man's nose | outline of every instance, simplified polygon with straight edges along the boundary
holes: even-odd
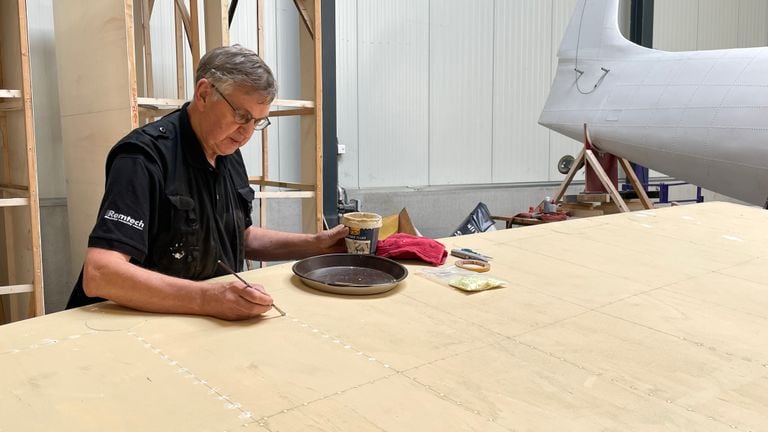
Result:
[[[237,132],[242,135],[243,139],[248,137],[253,133],[254,129],[254,123],[255,122],[251,121],[243,124],[240,124],[236,131]]]

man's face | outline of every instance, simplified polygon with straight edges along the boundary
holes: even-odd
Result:
[[[233,153],[247,142],[254,132],[255,124],[262,122],[269,115],[270,104],[261,104],[262,96],[254,93],[247,93],[236,87],[226,91],[220,89],[208,82],[210,98],[206,101],[207,132],[204,131],[203,144],[206,148],[206,153],[210,156],[228,155]]]

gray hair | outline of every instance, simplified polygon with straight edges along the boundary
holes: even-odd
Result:
[[[200,60],[196,73],[196,82],[204,78],[208,79],[222,91],[231,90],[235,87],[240,87],[246,91],[260,94],[265,98],[261,103],[270,103],[275,99],[277,91],[277,85],[271,70],[257,54],[248,48],[236,44],[231,46],[218,47],[206,53]]]

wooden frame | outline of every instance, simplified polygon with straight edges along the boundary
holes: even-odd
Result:
[[[270,110],[270,117],[293,116],[301,116],[301,130],[302,178],[300,183],[275,182],[270,179],[268,134],[266,130],[262,131],[262,176],[250,178],[251,184],[258,185],[259,189],[256,193],[260,206],[260,227],[267,227],[267,198],[302,198],[303,230],[307,232],[317,232],[323,230],[322,175],[322,43],[320,28],[320,0],[293,0],[306,31],[300,31],[300,53],[302,77],[302,97],[306,100],[275,100],[272,106],[288,108]],[[258,53],[264,58],[264,0],[259,0],[257,6],[258,35],[259,43]],[[269,191],[268,187],[278,187],[292,189],[288,191]]]
[[[72,273],[77,273],[84,256],[86,240],[96,216],[99,198],[103,192],[103,164],[110,147],[132,129],[178,108],[186,101],[184,77],[191,72],[183,69],[184,34],[186,36],[195,69],[200,58],[201,46],[198,12],[203,12],[207,49],[229,43],[226,0],[205,0],[204,7],[198,7],[196,0],[190,3],[188,12],[184,1],[174,0],[177,70],[176,99],[156,97],[152,83],[152,50],[148,23],[155,3],[151,0],[56,0],[54,10],[62,110],[62,129],[67,165]],[[262,174],[251,182],[259,187],[256,195],[260,203],[260,226],[267,226],[267,198],[302,198],[302,228],[306,233],[322,230],[322,102],[320,30],[319,0],[298,1],[300,20],[312,18],[314,29],[311,38],[305,24],[300,30],[302,89],[301,100],[276,100],[270,113],[272,117],[301,116],[301,137],[302,177],[298,183],[276,182],[270,178],[269,161],[269,143],[266,131],[262,132]],[[258,52],[264,55],[264,0],[257,0]],[[104,37],[94,38],[84,32],[66,31],[81,26],[84,18],[105,31]],[[91,82],[87,93],[72,83]],[[94,51],[100,53],[98,60],[92,57]]]
[[[26,0],[4,1],[0,6],[0,52],[3,56],[0,60],[0,141],[3,157],[2,176],[0,188],[0,205],[2,209],[4,270],[5,286],[0,286],[0,295],[10,297],[9,317],[5,317],[4,308],[0,308],[0,322],[11,321],[44,314],[44,303],[39,204],[37,177],[37,160],[32,109]]]

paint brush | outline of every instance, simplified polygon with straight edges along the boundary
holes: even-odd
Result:
[[[241,277],[232,269],[219,259],[217,262],[220,267],[234,276],[240,281],[246,285],[247,287],[255,289],[261,292],[267,294],[262,290],[260,290],[254,287]],[[273,302],[272,307],[279,312],[281,316],[285,316],[287,314],[276,305]]]

